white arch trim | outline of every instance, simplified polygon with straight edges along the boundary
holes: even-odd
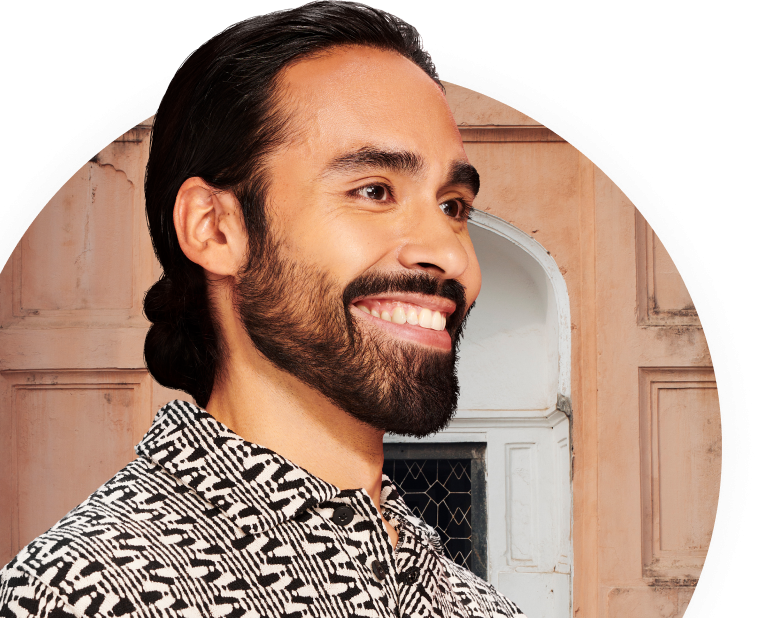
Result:
[[[558,266],[547,250],[532,237],[504,220],[481,210],[473,209],[471,223],[477,226],[488,230],[506,239],[522,249],[539,263],[549,280],[554,294],[557,311],[558,329],[558,350],[559,366],[557,393],[570,400],[571,394],[571,330],[570,307],[567,286]]]

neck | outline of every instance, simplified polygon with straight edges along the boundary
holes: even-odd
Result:
[[[365,489],[375,504],[380,509],[381,474],[383,463],[383,432],[358,421],[337,407],[321,394],[263,359],[255,364],[230,362],[220,385],[216,384],[206,408],[211,415],[247,441],[269,448],[314,475],[342,489]]]
[[[217,309],[216,313],[226,350],[225,368],[216,379],[206,410],[219,421],[247,441],[269,448],[315,476],[341,489],[365,489],[379,511],[383,460],[383,432],[357,420],[335,405],[321,393],[303,383],[291,374],[276,367],[255,348],[229,301],[230,289],[224,286],[211,286],[212,293],[220,297],[211,299]],[[382,518],[391,546],[396,547],[398,536],[393,526]]]

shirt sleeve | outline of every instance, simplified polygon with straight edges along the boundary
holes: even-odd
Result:
[[[40,580],[18,567],[6,568],[0,571],[0,618],[29,618],[33,617],[48,618],[77,618],[81,615],[71,606],[52,588]]]

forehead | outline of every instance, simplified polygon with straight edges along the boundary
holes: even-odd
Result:
[[[326,157],[348,150],[370,145],[391,150],[404,150],[419,153],[426,158],[466,159],[457,126],[441,89],[426,73],[411,61],[394,52],[361,46],[346,46],[331,49],[317,57],[301,60],[285,70],[281,82],[299,136],[305,146],[319,148]]]

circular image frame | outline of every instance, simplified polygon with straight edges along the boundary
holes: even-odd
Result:
[[[724,288],[697,233],[662,182],[618,136],[564,95],[534,79],[492,59],[425,38],[424,45],[433,58],[441,78],[490,97],[523,112],[557,133],[601,168],[635,204],[666,247],[687,286],[700,317],[712,357],[719,393],[722,423],[722,477],[717,515],[706,562],[685,616],[719,615],[736,575],[750,516],[754,487],[754,464],[756,440],[749,370],[740,334]],[[86,161],[127,130],[155,113],[164,92],[179,64],[170,65],[114,95],[70,128],[36,159],[0,202],[0,269],[5,265],[15,245],[45,204]]]

